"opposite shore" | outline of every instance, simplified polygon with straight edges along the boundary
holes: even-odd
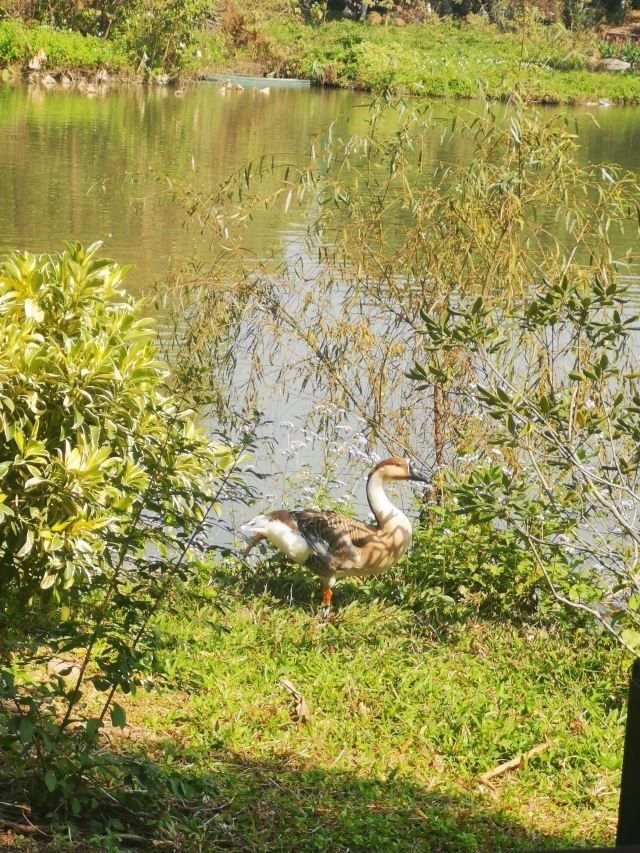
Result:
[[[107,82],[167,83],[197,79],[203,72],[247,73],[259,76],[298,77],[318,84],[375,92],[386,90],[415,96],[506,99],[515,91],[530,102],[558,104],[601,103],[640,104],[640,75],[630,67],[621,73],[604,70],[614,64],[626,65],[611,49],[608,58],[602,55],[603,43],[594,33],[578,34],[558,28],[536,26],[524,40],[518,32],[505,32],[476,16],[460,21],[439,18],[405,26],[334,21],[313,26],[291,18],[276,18],[250,21],[243,19],[231,35],[221,26],[196,33],[171,68],[148,66],[146,54],[133,55],[116,41],[9,19],[0,20],[0,75],[5,82],[22,77],[50,89],[76,85],[88,91]]]

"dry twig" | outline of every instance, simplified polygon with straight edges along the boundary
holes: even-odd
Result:
[[[530,758],[543,752],[549,747],[549,742],[545,742],[535,746],[526,752],[521,754],[515,758],[501,764],[482,774],[479,778],[481,783],[486,783],[512,769],[519,769],[524,766]]]
[[[19,823],[8,819],[0,815],[0,827],[24,834],[40,834],[46,836],[50,836],[50,834],[42,827],[29,823]]]

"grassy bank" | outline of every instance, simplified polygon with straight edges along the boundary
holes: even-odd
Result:
[[[640,73],[614,74],[595,70],[603,48],[595,33],[575,34],[558,27],[532,26],[523,43],[519,33],[505,32],[477,17],[459,21],[430,18],[425,23],[402,26],[365,24],[332,20],[315,27],[305,23],[274,5],[270,15],[263,7],[253,15],[242,13],[218,16],[216,30],[197,34],[180,58],[182,76],[192,76],[206,70],[302,77],[322,84],[373,91],[387,89],[432,97],[474,97],[481,93],[491,98],[505,99],[517,88],[530,100],[552,103],[580,103],[602,100],[630,104],[640,103]],[[0,67],[25,68],[30,59],[42,49],[47,56],[46,70],[71,70],[89,73],[103,67],[115,73],[134,74],[141,60],[123,42],[8,20],[0,21]]]
[[[217,572],[217,584],[185,597],[161,623],[171,647],[166,655],[166,686],[159,692],[121,698],[129,723],[123,734],[110,729],[104,751],[140,755],[147,769],[131,780],[127,810],[113,806],[111,840],[116,847],[129,833],[176,849],[293,850],[395,850],[498,851],[613,842],[623,735],[626,661],[603,640],[572,630],[479,621],[435,633],[418,616],[370,594],[368,586],[342,583],[336,612],[329,623],[318,620],[311,606],[318,592],[313,580],[289,570],[280,577],[231,568]],[[480,786],[478,775],[548,739],[548,749],[522,769]],[[85,819],[71,844],[59,837],[55,849],[80,849],[80,839],[106,846],[104,832]],[[281,685],[285,677],[304,697],[304,705]],[[24,849],[31,843],[13,836],[12,843]]]
[[[373,91],[387,89],[432,97],[474,97],[481,93],[491,98],[505,99],[517,88],[530,100],[553,103],[577,103],[602,100],[632,104],[640,102],[640,74],[614,74],[595,71],[599,56],[599,44],[595,34],[576,36],[560,28],[535,27],[523,43],[518,33],[503,32],[478,18],[465,21],[430,19],[426,23],[403,26],[363,24],[333,20],[314,27],[286,14],[267,15],[263,12],[255,16],[220,17],[216,31],[198,34],[181,59],[183,77],[210,70],[302,77],[322,84]],[[47,57],[46,70],[68,70],[89,73],[101,67],[118,74],[134,74],[140,61],[120,42],[12,20],[0,21],[0,67],[25,68],[31,58],[43,49]]]
[[[24,68],[39,51],[43,50],[47,57],[46,70],[57,70],[89,72],[104,68],[116,73],[133,71],[129,58],[117,43],[92,36],[84,36],[78,33],[53,29],[49,27],[38,25],[28,26],[18,20],[0,20],[0,68]]]
[[[523,42],[519,33],[502,31],[477,16],[458,22],[433,16],[424,23],[401,26],[362,24],[346,21],[329,21],[315,27],[281,14],[234,17],[227,22],[228,32],[222,43],[226,58],[225,68],[232,70],[257,63],[263,70],[285,76],[297,76],[332,85],[376,91],[387,88],[430,96],[474,97],[481,91],[492,98],[507,98],[518,86],[526,97],[536,101],[559,103],[574,103],[602,99],[623,103],[640,102],[640,74],[617,74],[595,71],[602,47],[595,32],[575,34],[558,27],[532,26]],[[221,44],[220,33],[210,39],[212,64],[218,64]]]

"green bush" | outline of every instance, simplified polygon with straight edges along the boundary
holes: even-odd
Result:
[[[34,17],[36,21],[43,19],[45,23],[26,23],[13,19],[0,20],[0,65],[25,64],[42,48],[46,54],[48,68],[73,68],[91,70],[103,67],[118,70],[138,66],[146,53],[145,65],[149,69],[175,71],[194,61],[190,49],[198,37],[198,25],[209,9],[209,3],[203,0],[137,0],[125,6],[118,6],[105,16],[98,8],[84,7],[84,17],[80,21],[75,4],[70,4],[68,11],[61,5],[53,18],[43,15]],[[109,29],[109,38],[104,38],[106,25]]]
[[[506,529],[497,533],[492,525],[472,525],[449,500],[446,506],[429,506],[424,513],[422,525],[415,530],[412,547],[408,556],[395,571],[373,582],[373,588],[376,594],[426,615],[430,621],[450,623],[471,616],[506,617],[519,621],[529,618],[539,610],[539,587],[541,576],[531,555],[518,546],[514,532]]]
[[[28,50],[23,27],[11,21],[0,21],[0,65],[7,66],[12,65],[23,59]]]
[[[104,67],[114,70],[122,70],[127,64],[126,55],[112,42],[95,37],[85,36],[78,33],[57,31],[45,26],[28,26],[18,21],[3,19],[0,23],[0,66],[8,66],[27,63],[41,48],[47,56],[47,67],[52,68],[59,67],[92,70]]]
[[[425,319],[425,333],[440,352],[447,349],[474,366],[464,394],[485,421],[483,436],[492,449],[483,453],[482,463],[452,484],[460,506],[472,523],[496,520],[496,537],[505,525],[512,531],[516,548],[528,552],[557,601],[596,620],[635,656],[640,648],[637,509],[640,499],[638,486],[640,471],[640,392],[633,338],[640,319],[609,248],[598,258],[596,241],[590,242],[592,269],[567,263],[560,276],[541,279],[522,302],[508,306],[468,300],[436,323]],[[612,188],[606,211],[607,230],[622,229],[639,207],[635,178],[602,168]],[[591,221],[596,221],[597,209],[591,209]],[[495,452],[505,464],[495,464]]]
[[[237,460],[225,446],[213,445],[196,427],[189,409],[167,389],[168,368],[159,359],[152,323],[140,317],[140,305],[122,291],[124,268],[76,245],[57,255],[11,254],[0,263],[0,675],[0,744],[18,759],[34,803],[48,807],[61,801],[75,813],[81,807],[79,789],[91,798],[90,773],[107,771],[93,751],[108,715],[115,726],[125,725],[124,711],[113,701],[116,691],[131,692],[158,668],[158,639],[153,624],[156,609],[170,597],[177,582],[186,578],[190,549],[210,511],[219,511],[218,497]],[[88,684],[101,698],[89,706],[86,695]],[[44,668],[58,654],[66,660],[62,667]]]
[[[182,67],[189,56],[188,48],[192,45],[200,24],[212,5],[206,0],[136,0],[126,7],[121,7],[114,26],[114,39],[137,65],[146,55],[146,65],[153,70],[177,71]]]

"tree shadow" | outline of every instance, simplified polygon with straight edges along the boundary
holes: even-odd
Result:
[[[400,607],[413,621],[415,630],[435,639],[442,640],[455,636],[460,625],[481,617],[489,619],[492,623],[519,626],[553,621],[552,617],[536,611],[528,612],[515,611],[510,613],[490,611],[480,613],[474,603],[455,603],[456,612],[436,600],[423,602],[418,598],[412,603],[404,593],[416,589],[414,584],[402,576],[395,567],[381,574],[363,578],[343,578],[335,586],[331,609],[333,618],[339,618],[342,611],[353,604],[369,605],[375,602],[391,607]],[[266,597],[270,608],[282,610],[294,609],[309,612],[318,612],[322,605],[321,584],[319,578],[310,571],[287,560],[280,555],[268,552],[257,562],[239,558],[232,572],[228,567],[212,566],[211,579],[219,589],[224,589],[246,603]],[[578,611],[562,613],[562,623],[581,627],[589,623],[589,617]]]
[[[489,851],[531,849],[537,846],[569,846],[574,840],[555,836],[544,837],[528,830],[512,818],[492,807],[488,799],[467,793],[455,793],[420,785],[392,774],[386,780],[363,777],[360,773],[327,770],[293,756],[284,756],[268,761],[228,755],[224,758],[225,784],[237,797],[229,808],[230,817],[235,811],[235,819],[217,832],[219,841],[227,840],[233,849],[239,849],[239,837],[251,838],[253,843],[246,849],[321,850],[406,850]],[[250,804],[250,815],[244,809]]]
[[[407,779],[389,777],[385,780],[368,778],[356,773],[327,770],[293,756],[281,756],[267,761],[227,754],[220,757],[222,778],[219,783],[230,803],[221,812],[227,818],[218,821],[206,839],[231,849],[330,850],[413,850],[488,851],[530,849],[536,846],[569,846],[575,839],[542,836],[531,832],[505,814],[495,810],[485,798],[470,794],[453,794],[436,788],[422,787]]]
[[[211,753],[209,774],[198,774],[192,769],[196,762],[202,766],[202,755],[183,755],[180,763],[164,766],[153,763],[141,755],[138,791],[129,793],[124,807],[111,807],[100,814],[107,826],[111,818],[117,818],[116,829],[111,831],[114,841],[121,840],[115,849],[158,848],[185,850],[286,851],[443,851],[476,853],[570,847],[600,840],[590,838],[586,827],[584,839],[530,830],[482,795],[418,784],[405,778],[372,779],[355,772],[333,771],[291,755],[282,755],[266,760],[225,752]],[[100,834],[94,821],[89,844],[87,825],[66,828],[74,850],[96,849]],[[144,793],[144,779],[154,779],[153,789]]]
[[[247,604],[262,598],[272,610],[294,610],[311,614],[320,614],[322,607],[322,588],[319,578],[310,571],[289,562],[278,555],[269,555],[259,562],[239,561],[233,571],[217,566],[212,567],[211,580],[219,590],[226,590],[232,596]],[[393,568],[388,573],[363,579],[347,578],[340,580],[334,589],[330,615],[326,621],[337,622],[346,615],[350,606],[356,604],[366,607],[375,603],[394,608],[401,608],[411,626],[411,633],[431,639],[445,642],[454,638],[460,628],[460,613],[455,620],[447,619],[435,607],[412,606],[401,598],[407,584],[400,579],[394,588]],[[493,620],[514,623],[513,618],[502,617]]]

